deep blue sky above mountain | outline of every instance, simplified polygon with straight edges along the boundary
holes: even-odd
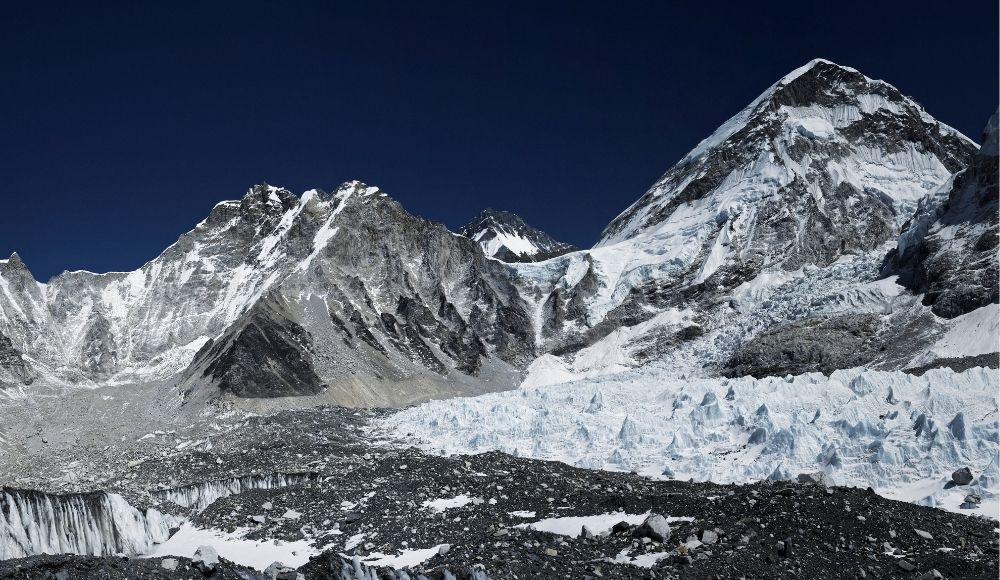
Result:
[[[997,2],[781,2],[766,3],[658,2],[373,2],[37,3],[7,4],[0,25],[1,104],[0,175],[4,185],[0,218],[0,255],[17,250],[37,277],[44,280],[65,269],[126,270],[140,266],[201,220],[218,200],[239,198],[252,183],[269,182],[299,192],[356,178],[380,186],[413,212],[457,228],[487,206],[513,211],[561,240],[589,247],[603,227],[687,151],[781,76],[815,57],[824,57],[886,80],[922,103],[931,114],[975,138],[998,103]]]

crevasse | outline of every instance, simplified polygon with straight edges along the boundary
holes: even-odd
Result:
[[[30,490],[4,489],[0,491],[0,560],[42,554],[70,553],[88,555],[138,554],[149,552],[155,544],[167,540],[171,526],[177,524],[172,516],[162,514],[153,508],[144,513],[129,505],[121,496],[111,493],[99,492],[84,494],[52,495]]]

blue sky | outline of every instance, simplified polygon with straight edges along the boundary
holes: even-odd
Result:
[[[3,208],[0,212],[0,255],[18,251],[39,280],[67,269],[130,270],[149,260],[204,217],[218,200],[239,198],[250,185],[265,181],[299,192],[356,178],[382,187],[413,212],[457,228],[486,206],[513,211],[561,240],[589,247],[608,223],[684,153],[781,76],[815,57],[824,57],[886,80],[923,104],[931,114],[975,138],[998,103],[997,3],[883,2],[806,3],[530,2],[286,2],[30,3],[8,8],[0,28],[0,62],[4,69],[0,150]]]

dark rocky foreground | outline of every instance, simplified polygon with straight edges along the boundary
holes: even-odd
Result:
[[[326,550],[297,570],[288,569],[276,577],[313,579],[340,578],[555,578],[935,578],[996,578],[999,572],[997,522],[884,499],[869,490],[787,482],[764,482],[743,486],[652,480],[632,474],[595,471],[496,453],[445,458],[376,441],[364,433],[362,416],[352,411],[327,409],[284,413],[251,419],[242,428],[219,437],[210,451],[192,451],[149,463],[139,480],[165,481],[166,474],[201,482],[239,468],[250,474],[275,466],[300,471],[307,467],[317,475],[289,487],[255,489],[217,499],[200,513],[170,504],[159,508],[188,516],[195,525],[231,531],[249,527],[248,539],[291,541],[307,538]],[[270,578],[266,574],[222,560],[207,573],[186,559],[67,556],[35,556],[0,562],[0,578],[119,579],[130,578]],[[656,534],[640,530],[641,517],[607,531],[573,537],[529,529],[525,524],[543,519],[620,512],[624,514],[655,514],[692,521],[671,521],[669,536],[659,541]],[[375,553],[395,555],[406,549],[436,548],[433,556],[407,572],[369,568],[360,562]],[[461,497],[454,507],[437,511],[424,503]],[[137,503],[142,494],[121,484],[120,490]]]

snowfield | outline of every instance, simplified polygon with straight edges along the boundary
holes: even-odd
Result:
[[[997,518],[1000,471],[998,456],[998,393],[1000,378],[996,369],[976,368],[957,373],[949,369],[933,369],[922,376],[857,369],[836,371],[829,377],[816,373],[781,378],[697,379],[676,378],[664,370],[649,367],[604,377],[472,397],[428,402],[387,417],[381,426],[391,436],[442,454],[473,454],[497,449],[516,456],[559,461],[585,468],[634,471],[652,477],[743,483],[767,479],[793,479],[798,473],[823,471],[838,485],[872,487],[888,497],[957,511],[967,493],[979,493],[984,500],[977,510],[959,510]],[[971,485],[944,488],[955,468],[969,466],[977,478]]]
[[[202,544],[214,547],[220,556],[235,563],[263,570],[272,563],[278,561],[286,565],[297,567],[307,563],[309,558],[322,552],[321,548],[314,547],[310,541],[305,539],[292,542],[245,539],[248,529],[239,529],[230,533],[222,530],[199,528],[185,522],[167,541],[157,546],[148,556],[155,557],[178,556],[191,558]]]

